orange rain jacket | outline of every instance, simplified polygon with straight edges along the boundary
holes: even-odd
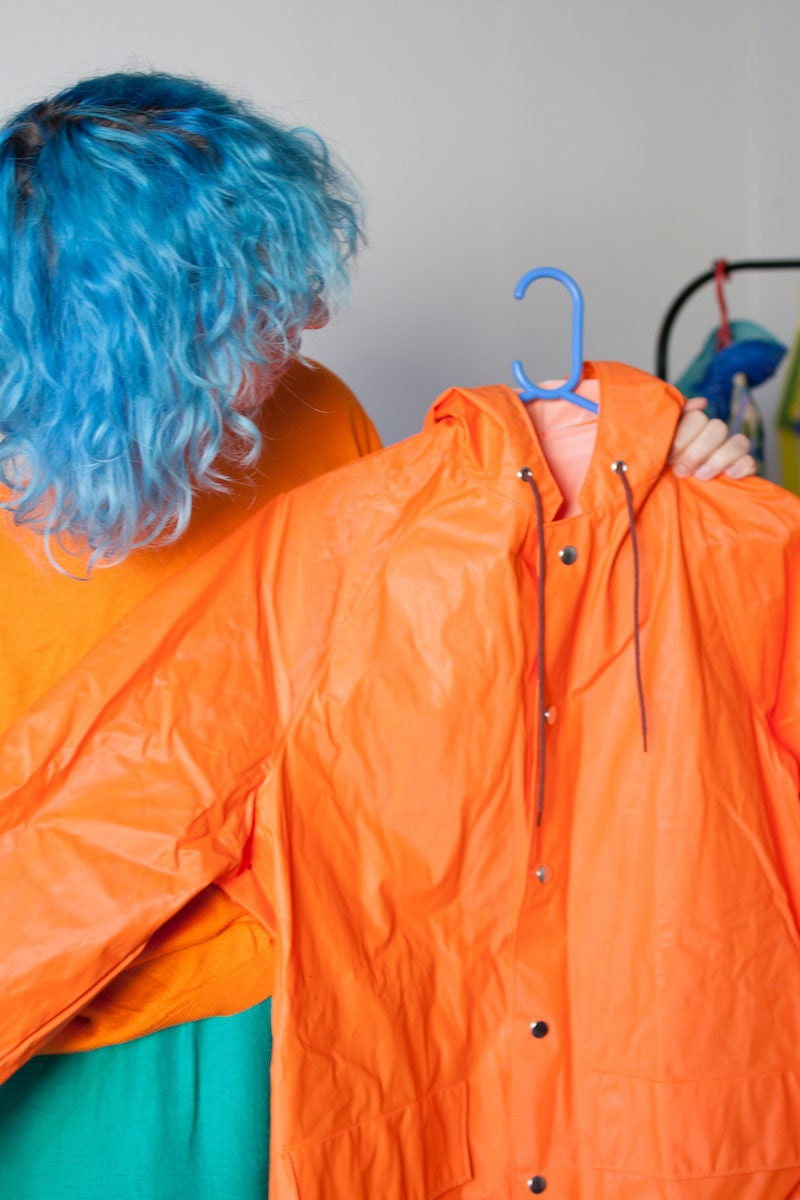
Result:
[[[561,499],[524,408],[509,388],[452,389],[437,402],[422,434],[284,496],[158,592],[11,730],[2,747],[0,825],[0,1058],[6,1074],[128,961],[167,917],[213,879],[277,931],[272,1200],[521,1199],[533,1191],[568,1200],[778,1200],[800,1195],[800,592],[800,501],[761,481],[707,485],[663,470],[681,403],[676,391],[627,367],[598,365],[601,395],[597,445],[581,495],[582,515],[558,521]]]

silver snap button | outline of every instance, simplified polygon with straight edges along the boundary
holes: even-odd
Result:
[[[542,864],[535,871],[536,878],[542,883],[550,882],[552,878],[552,872],[549,866]]]
[[[564,565],[572,565],[577,560],[578,552],[574,546],[569,545],[559,550],[559,557]]]

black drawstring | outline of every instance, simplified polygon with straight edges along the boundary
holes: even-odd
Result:
[[[637,684],[639,700],[644,751],[647,752],[647,719],[641,665],[641,653],[639,619],[640,570],[634,506],[631,488],[627,476],[628,466],[623,460],[617,460],[611,467],[623,484],[628,511],[629,523],[634,563],[634,640]]]
[[[545,580],[546,560],[544,540],[544,523],[542,503],[540,493],[530,468],[524,466],[518,473],[518,477],[530,485],[534,497],[536,510],[539,564],[537,597],[538,617],[538,712],[539,734],[539,768],[537,788],[536,817],[536,827],[541,825],[543,808],[546,771],[546,710],[544,668],[545,644]]]
[[[546,563],[543,508],[539,490],[530,468],[524,467],[518,471],[518,477],[530,486],[535,500],[538,546],[538,578],[537,597],[538,619],[538,698],[539,764],[536,807],[536,826],[541,826],[543,809],[546,773],[546,711],[544,665],[545,659],[545,581]],[[647,752],[647,717],[641,666],[640,613],[640,563],[632,492],[627,476],[628,466],[623,460],[612,463],[612,469],[621,481],[625,493],[634,563],[634,643],[636,676],[644,751]]]

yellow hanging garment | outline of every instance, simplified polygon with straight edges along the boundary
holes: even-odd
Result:
[[[792,348],[789,366],[783,390],[778,420],[779,442],[781,465],[781,481],[784,487],[800,496],[800,322]]]

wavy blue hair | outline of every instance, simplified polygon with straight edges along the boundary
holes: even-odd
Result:
[[[225,489],[234,463],[238,470],[256,461],[261,446],[252,408],[298,352],[300,332],[328,310],[347,286],[349,264],[361,239],[360,209],[352,183],[318,136],[308,130],[283,128],[199,81],[138,72],[88,79],[16,115],[0,131],[0,480],[11,492],[2,502],[18,522],[43,532],[47,546],[82,543],[97,564],[119,561],[134,548],[179,537],[190,518],[194,490]]]

